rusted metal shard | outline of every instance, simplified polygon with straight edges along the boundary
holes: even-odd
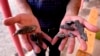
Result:
[[[15,32],[14,35],[23,34],[30,33],[36,30],[37,26],[36,28],[36,25],[31,25],[33,26],[25,26]]]
[[[33,41],[40,47],[42,46],[42,39],[43,35],[40,33],[34,33],[30,35],[30,39]]]
[[[74,23],[77,28],[77,30],[78,30],[80,35],[83,40],[87,41],[87,35],[88,34],[84,33],[84,26],[78,21],[80,20],[76,20]]]

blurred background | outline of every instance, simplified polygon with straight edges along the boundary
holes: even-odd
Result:
[[[3,19],[1,13],[0,14],[0,56],[16,56],[14,55],[16,52],[15,47],[13,45],[12,41],[10,37],[10,35],[6,26],[3,25],[2,21]],[[99,29],[100,27],[100,0],[85,0],[84,4],[83,2],[83,7],[80,11],[79,15],[83,17],[83,18],[87,18],[91,8],[95,6],[97,8],[98,8],[99,13],[98,18],[98,23],[97,21]],[[97,33],[96,36],[95,43],[94,47],[93,56],[100,56],[100,39],[99,41],[100,37],[100,33]],[[13,15],[13,16],[17,14],[17,12],[18,12],[14,2],[12,1],[14,0],[8,0],[9,2],[9,6],[10,4],[11,11]],[[76,54],[77,49],[79,44],[78,41],[76,43],[75,50],[73,54],[68,54],[66,51],[67,47],[65,48],[61,55],[62,56],[75,56]]]

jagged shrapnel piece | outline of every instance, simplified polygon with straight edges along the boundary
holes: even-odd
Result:
[[[31,25],[33,26],[25,26],[15,32],[14,35],[21,34],[31,33],[32,32],[36,30],[37,26],[35,25]]]
[[[80,20],[76,20],[74,23],[78,30],[80,35],[83,40],[87,41],[87,36],[85,32],[84,34],[84,25],[83,25],[78,21]]]

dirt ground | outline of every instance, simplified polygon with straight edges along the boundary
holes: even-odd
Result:
[[[2,21],[3,19],[1,13],[0,14],[0,20],[1,18],[0,23],[0,56],[14,56],[14,55],[16,52],[15,47],[14,47],[9,34],[7,27],[3,25]],[[87,4],[87,2],[84,3],[83,8],[80,13],[79,15],[85,18],[87,18],[90,10],[93,6],[95,6],[99,9],[97,10],[100,10],[100,0],[90,0]],[[93,56],[100,56],[100,40],[95,39],[95,44],[93,54]],[[75,50],[73,54],[68,54],[66,51],[67,47],[65,48],[61,55],[62,56],[75,56],[79,43],[77,40]],[[12,12],[13,15],[16,15],[18,11],[17,11],[15,6],[14,5],[13,0],[9,0]],[[100,24],[99,26],[100,22],[100,15],[99,13],[98,21],[98,25],[100,28]],[[100,11],[99,12],[100,14]]]

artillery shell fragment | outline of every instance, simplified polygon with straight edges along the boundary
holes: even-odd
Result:
[[[77,20],[73,23],[75,23],[75,25],[77,28],[82,39],[86,41],[87,41],[87,36],[85,32],[84,34],[84,25],[83,25],[78,21],[80,20]]]
[[[81,37],[84,41],[88,41],[87,34],[85,33],[81,35]]]
[[[31,32],[35,31],[37,27],[34,25],[30,26],[25,26],[22,28],[18,30],[14,33],[14,35],[21,34],[31,33]]]

